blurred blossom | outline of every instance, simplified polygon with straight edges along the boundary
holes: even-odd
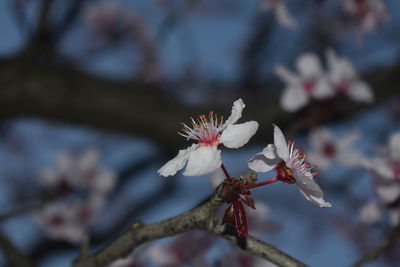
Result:
[[[389,141],[383,156],[372,158],[365,158],[363,162],[363,166],[378,176],[385,180],[389,181],[393,181],[400,182],[400,132],[395,132],[389,137]]]
[[[300,150],[294,147],[294,143],[292,142],[287,143],[285,137],[279,127],[275,125],[274,128],[274,144],[270,144],[261,152],[248,161],[249,168],[257,172],[266,172],[275,169],[277,176],[275,177],[283,182],[290,184],[295,183],[301,193],[307,200],[320,207],[331,207],[331,204],[323,199],[324,193],[314,180],[317,173],[312,172],[313,165],[305,161],[306,157]]]
[[[251,235],[257,238],[260,238],[262,234],[267,233],[275,233],[280,229],[281,225],[277,222],[272,221],[268,218],[270,214],[271,210],[270,206],[265,203],[260,201],[255,202],[256,209],[245,209],[248,216],[249,227],[249,231]]]
[[[85,189],[97,194],[106,195],[114,188],[116,181],[116,174],[99,166],[98,165],[99,151],[91,147],[79,155],[72,155],[65,153],[58,154],[56,168],[52,169],[45,169],[39,172],[38,179],[42,184],[60,191],[60,193],[67,193],[64,191],[68,191],[80,189]]]
[[[118,259],[109,265],[107,266],[110,267],[142,267],[146,266],[139,258],[137,254],[138,253],[131,253],[128,257],[124,258]]]
[[[276,265],[269,262],[259,257],[255,256],[236,247],[231,246],[231,250],[227,253],[223,254],[221,258],[218,262],[217,266],[222,267],[275,267]]]
[[[375,202],[371,201],[366,204],[360,209],[359,213],[359,217],[360,221],[366,224],[374,224],[380,221],[382,221],[381,220],[383,216],[382,211],[382,207],[381,207]]]
[[[143,60],[139,65],[145,77],[149,81],[155,81],[159,79],[161,75],[157,50],[153,37],[142,18],[132,10],[118,4],[119,3],[108,1],[104,1],[88,5],[83,14],[83,19],[85,27],[89,30],[101,45],[108,44],[113,44],[125,41],[135,43],[138,47]]]
[[[318,57],[315,53],[305,53],[298,57],[295,64],[298,74],[293,73],[286,68],[279,65],[275,67],[275,72],[286,84],[280,102],[283,109],[289,112],[293,112],[298,110],[305,106],[309,103],[311,97],[319,100],[328,98],[333,96],[335,92],[322,68],[321,63]]]
[[[57,198],[51,199],[43,199],[47,202],[40,210],[36,210],[33,214],[34,219],[42,226],[51,238],[65,240],[72,243],[79,243],[84,240],[88,229],[92,224],[103,207],[107,196],[114,187],[116,180],[115,174],[98,166],[99,151],[93,148],[85,150],[81,155],[71,155],[64,153],[60,154],[57,158],[57,164],[55,168],[51,169],[45,169],[39,172],[38,179]]]
[[[261,0],[261,4],[260,7],[261,11],[265,12],[269,12],[271,10],[273,11],[276,19],[279,24],[285,27],[291,28],[295,28],[297,25],[296,21],[290,13],[286,5],[285,0]]]
[[[384,23],[388,20],[388,15],[386,6],[383,0],[340,0],[345,11],[356,18],[358,27],[362,35],[363,34],[375,30]]]
[[[153,246],[149,249],[149,255],[152,261],[153,261],[161,266],[180,266],[186,264],[190,264],[194,262],[197,262],[204,257],[204,255],[212,246],[217,239],[213,236],[206,232],[200,231],[191,231],[176,236],[171,239],[171,241],[161,244],[157,244]]]
[[[400,212],[400,132],[396,132],[391,135],[386,149],[386,153],[382,156],[373,158],[363,158],[362,165],[373,174],[373,182],[374,190],[380,201],[383,205],[389,216],[390,222],[394,225],[399,224]]]
[[[242,99],[238,99],[233,105],[230,117],[224,122],[222,117],[218,118],[217,114],[210,112],[208,118],[202,114],[196,122],[193,118],[190,126],[183,124],[182,134],[187,140],[191,139],[199,143],[193,144],[185,150],[180,150],[177,156],[168,162],[161,168],[158,171],[159,174],[166,177],[173,175],[178,171],[186,166],[185,172],[182,175],[189,176],[196,176],[208,174],[214,171],[221,166],[221,150],[217,148],[221,144],[229,148],[239,148],[246,144],[258,129],[258,123],[253,121],[237,124],[235,123],[242,117],[242,111],[245,106]]]
[[[327,52],[327,56],[328,72],[330,81],[337,92],[338,93],[342,93],[346,95],[353,100],[359,102],[369,103],[373,102],[374,98],[373,92],[367,83],[363,81],[359,78],[358,74],[353,65],[347,58],[342,57],[338,57],[333,50],[329,49]]]
[[[101,207],[102,202],[99,202],[98,199],[93,199],[87,203],[79,202],[75,203],[59,202],[52,202],[47,204],[40,210],[34,211],[32,215],[35,221],[41,225],[43,229],[47,232],[50,238],[63,240],[75,244],[79,244],[85,240],[88,228],[93,222]]]
[[[358,166],[362,160],[363,156],[352,147],[353,143],[359,138],[359,134],[356,132],[350,132],[337,140],[333,136],[331,132],[326,128],[318,128],[311,131],[309,135],[309,142],[311,145],[312,150],[308,153],[309,161],[316,165],[320,169],[322,170],[330,168],[334,160],[345,166],[352,167]]]

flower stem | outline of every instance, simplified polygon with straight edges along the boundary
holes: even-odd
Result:
[[[221,164],[221,168],[225,175],[227,180],[232,181],[233,180],[231,176],[230,176],[223,163]]]
[[[246,189],[249,189],[257,187],[268,184],[275,182],[279,180],[278,177],[274,177],[274,178],[257,183],[245,186]]]

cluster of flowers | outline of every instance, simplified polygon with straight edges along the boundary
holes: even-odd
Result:
[[[394,227],[400,223],[400,132],[394,132],[389,138],[388,144],[382,156],[363,159],[362,166],[370,172],[373,176],[373,180],[374,190],[378,198],[378,201],[370,201],[360,210],[360,217],[361,221],[367,224],[374,224],[384,219],[387,213],[390,222]]]
[[[43,228],[51,238],[64,240],[74,244],[79,244],[85,240],[88,229],[92,224],[104,205],[106,198],[115,186],[115,174],[108,170],[98,167],[99,152],[92,148],[87,150],[82,154],[77,156],[62,154],[58,155],[56,168],[52,169],[45,169],[39,172],[38,179],[41,184],[45,187],[46,192],[50,192],[55,196],[48,199],[42,208],[33,212],[33,217]]]
[[[340,0],[341,3],[345,11],[356,19],[357,24],[357,28],[360,30],[361,34],[375,30],[381,25],[386,22],[388,18],[387,9],[385,3],[381,0]]]
[[[255,184],[254,174],[246,178],[232,178],[222,163],[220,145],[230,148],[239,148],[246,144],[258,129],[258,122],[250,121],[243,123],[236,123],[241,117],[245,104],[239,99],[233,103],[231,114],[226,121],[212,112],[207,116],[201,114],[197,121],[192,118],[191,125],[184,124],[181,135],[197,142],[186,149],[179,151],[178,155],[158,170],[159,174],[166,177],[173,175],[186,166],[183,176],[198,176],[212,173],[219,168],[224,172],[225,176],[220,195],[229,205],[224,216],[223,222],[228,222],[235,225],[239,236],[247,237],[247,218],[242,203],[254,209],[254,202],[250,196],[250,189],[277,181],[281,181],[288,184],[296,184],[303,196],[308,200],[320,207],[331,207],[331,205],[323,199],[324,194],[313,178],[318,174],[312,170],[314,166],[306,161],[306,155],[294,146],[293,142],[287,143],[285,137],[278,126],[274,125],[274,144],[269,145],[248,161],[248,166],[252,171],[261,172],[276,171],[276,177]]]
[[[281,105],[283,109],[289,112],[294,112],[306,106],[310,101],[310,99],[322,100],[331,98],[343,93],[355,101],[369,103],[374,100],[374,96],[372,90],[365,82],[360,79],[358,74],[351,62],[346,58],[337,56],[333,50],[328,50],[326,54],[328,69],[327,73],[323,69],[319,57],[314,53],[306,53],[299,56],[295,64],[298,74],[292,72],[283,66],[277,65],[274,72],[284,81],[286,85],[281,98]]]
[[[338,0],[342,6],[344,11],[354,19],[358,31],[362,34],[376,30],[380,26],[388,20],[388,14],[386,6],[383,0]],[[273,11],[277,22],[284,27],[291,28],[295,28],[298,24],[288,10],[285,0],[261,0],[261,4],[260,7],[261,11],[266,12]],[[315,2],[321,2],[320,0]]]
[[[368,225],[373,225],[381,222],[385,220],[387,215],[391,225],[395,226],[400,223],[400,132],[396,132],[390,135],[387,146],[383,148],[382,155],[375,157],[367,157],[352,148],[352,144],[358,139],[359,135],[357,132],[350,132],[337,141],[328,129],[324,128],[319,128],[312,131],[309,136],[309,140],[312,149],[308,154],[310,159],[319,166],[320,169],[326,169],[332,166],[332,162],[336,161],[343,166],[352,167],[360,167],[368,171],[372,174],[372,178],[373,189],[378,199],[372,200],[367,203],[360,209],[359,216],[360,221]]]

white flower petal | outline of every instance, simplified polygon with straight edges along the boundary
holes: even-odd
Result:
[[[248,161],[248,167],[253,170],[257,172],[267,172],[275,168],[275,167],[281,160],[277,155],[275,146],[271,144],[264,148],[262,152],[257,154],[252,158]]]
[[[90,170],[96,168],[100,153],[97,149],[93,148],[88,148],[90,149],[85,150],[83,154],[82,154],[77,158],[77,162],[76,162],[78,170],[82,171],[82,172]]]
[[[334,139],[331,132],[328,128],[324,128],[323,127],[319,128],[316,128],[311,131],[309,135],[309,141],[313,150],[317,151],[321,151],[324,149],[326,144],[332,144],[334,143]]]
[[[73,168],[74,164],[74,159],[69,154],[65,153],[61,153],[59,154],[58,154],[56,159],[59,170],[64,174],[69,174]]]
[[[290,28],[295,28],[297,24],[292,15],[291,15],[284,2],[282,2],[276,5],[274,10],[276,19],[280,25]]]
[[[92,185],[94,190],[101,194],[108,194],[115,186],[116,182],[116,178],[115,174],[107,170],[99,170],[99,172],[97,173]]]
[[[184,167],[189,158],[190,153],[191,153],[197,148],[197,144],[192,144],[192,146],[184,150],[179,150],[178,155],[174,158],[169,161],[164,165],[156,172],[165,177],[175,175],[177,171],[178,171]]]
[[[299,72],[301,77],[304,79],[312,79],[321,76],[323,72],[319,57],[315,53],[309,52],[310,53],[305,53],[299,56],[296,61],[296,67]]]
[[[242,115],[242,111],[245,107],[245,105],[241,98],[240,98],[234,102],[232,108],[231,113],[229,117],[225,122],[226,127],[235,123],[240,119]]]
[[[379,207],[377,203],[371,201],[362,207],[359,212],[359,218],[361,222],[368,224],[374,224],[378,222],[382,219],[383,215],[382,212],[381,207]]]
[[[386,203],[391,203],[397,200],[400,196],[400,186],[398,183],[394,182],[389,182],[391,183],[383,183],[375,185],[375,191],[380,198]]]
[[[60,181],[61,177],[59,173],[54,170],[47,169],[43,169],[39,171],[37,178],[39,182],[43,185],[48,186],[53,186],[57,184]]]
[[[220,140],[226,147],[231,148],[238,148],[246,144],[249,140],[256,132],[258,128],[258,123],[255,121],[251,121],[240,124],[229,125],[225,128],[220,137]]]
[[[277,155],[286,162],[289,160],[289,149],[284,135],[278,126],[274,125],[274,144],[276,148]]]
[[[185,171],[182,175],[189,176],[198,176],[207,174],[212,172],[221,166],[222,163],[221,158],[221,151],[215,146],[201,146],[189,154],[189,159]]]
[[[289,70],[285,67],[280,65],[277,65],[274,69],[275,74],[286,83],[290,85],[290,86],[297,85],[301,83],[301,78]]]
[[[325,99],[334,96],[336,92],[335,93],[335,88],[330,84],[328,80],[324,78],[319,78],[321,79],[318,79],[314,88],[312,92],[312,96],[317,99]]]
[[[149,250],[149,255],[152,260],[157,263],[163,266],[173,266],[178,264],[179,263],[179,259],[174,255],[168,247],[168,246],[164,244],[165,245],[155,245],[150,247]]]
[[[354,82],[347,92],[347,94],[352,100],[360,102],[369,103],[373,102],[374,100],[374,96],[371,88],[365,82],[359,81],[358,82]]]
[[[389,147],[390,159],[395,162],[400,162],[400,132],[399,132],[392,134],[389,139]]]
[[[400,211],[399,209],[395,209],[393,210],[389,210],[389,220],[391,224],[393,227],[397,226],[400,222]]]
[[[280,99],[280,104],[282,108],[286,111],[290,112],[294,112],[298,110],[307,105],[308,101],[309,101],[309,97],[306,92],[302,88],[298,87],[289,87],[285,88]]]
[[[328,202],[327,202],[323,199],[324,195],[323,191],[321,189],[316,182],[302,174],[298,171],[294,170],[293,175],[294,176],[296,180],[296,184],[299,190],[305,198],[314,204],[320,207],[331,207],[332,205]]]
[[[329,72],[328,73],[331,80],[334,84],[337,84],[343,81],[349,81],[358,79],[358,77],[357,73],[352,64],[348,59],[344,58],[338,57],[332,49],[329,49],[326,54],[327,58],[327,63]]]

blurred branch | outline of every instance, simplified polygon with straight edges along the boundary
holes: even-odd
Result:
[[[71,1],[71,6],[60,24],[57,28],[56,34],[57,36],[56,40],[60,40],[60,36],[61,37],[69,30],[76,20],[83,5],[86,1],[87,0],[73,0],[75,1]]]
[[[40,11],[38,15],[38,23],[36,33],[36,35],[40,36],[48,32],[49,22],[52,4],[53,4],[54,0],[42,0],[41,8],[39,9]]]
[[[261,65],[264,61],[267,55],[264,55],[268,44],[269,38],[274,27],[274,18],[271,12],[267,12],[259,11],[251,28],[252,30],[247,42],[241,59],[243,64],[241,65],[242,69],[242,86],[255,85],[253,84],[257,81],[257,77],[261,69]]]
[[[0,247],[8,263],[8,266],[29,267],[34,267],[35,265],[24,255],[2,234],[0,232]]]
[[[74,267],[80,267],[103,266],[108,264],[119,258],[129,255],[133,249],[144,243],[163,237],[171,236],[191,230],[196,229],[206,230],[226,239],[232,243],[238,245],[244,250],[255,255],[263,258],[282,267],[290,266],[295,267],[306,266],[304,263],[300,262],[271,245],[251,237],[244,239],[240,239],[228,233],[225,225],[221,225],[219,219],[214,215],[218,208],[223,204],[223,200],[219,198],[217,193],[213,193],[205,202],[194,208],[177,216],[171,218],[160,222],[149,224],[144,224],[140,222],[134,222],[128,230],[113,241],[105,248],[87,257],[76,259],[73,264]]]
[[[27,69],[18,59],[13,58],[8,60],[0,60],[0,118],[10,118],[20,116],[39,116],[50,119],[62,120],[68,122],[85,124],[96,127],[121,131],[150,138],[162,147],[171,151],[175,151],[177,147],[184,147],[184,141],[176,132],[180,122],[194,115],[203,113],[208,110],[208,106],[192,106],[181,103],[169,95],[164,97],[156,87],[136,81],[122,82],[116,82],[89,75],[71,68],[54,65],[36,65]],[[283,129],[298,120],[297,114],[290,114],[282,111],[277,100],[278,95],[264,95],[257,95],[258,103],[248,103],[244,114],[244,119],[249,118],[259,121],[261,134],[257,134],[251,141],[264,143],[272,134],[271,123],[278,123]],[[366,75],[365,79],[374,88],[378,104],[398,94],[397,85],[400,74],[400,63]],[[347,118],[355,112],[371,106],[355,104],[349,100],[345,99],[335,104],[340,108],[324,121],[342,117]],[[229,114],[231,108],[226,106],[213,109],[220,114]],[[229,86],[233,90],[236,88]]]
[[[353,266],[354,267],[360,267],[376,259],[400,237],[400,224],[391,230],[383,240],[381,240],[379,244],[376,247],[369,251],[358,260]]]

